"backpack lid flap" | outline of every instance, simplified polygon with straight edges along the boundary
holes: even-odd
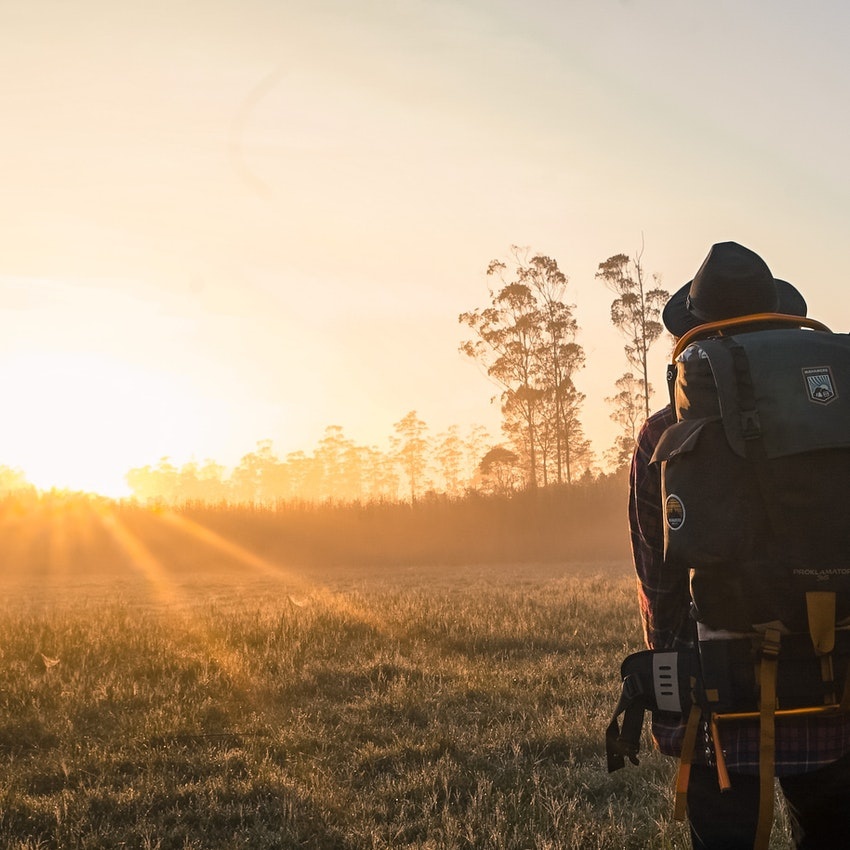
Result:
[[[650,463],[657,463],[666,461],[680,454],[692,451],[697,444],[701,432],[708,423],[719,421],[719,416],[679,421],[668,427],[663,433],[657,444]]]
[[[767,458],[777,458],[821,449],[849,447],[850,441],[850,336],[797,329],[782,329],[755,332],[706,341],[701,344],[709,360],[717,387],[724,428],[730,446],[741,457],[746,456],[746,428],[757,428]],[[751,398],[749,402],[741,388],[741,362],[745,363]]]

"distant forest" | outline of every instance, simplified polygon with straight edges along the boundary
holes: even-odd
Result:
[[[555,260],[514,246],[508,261],[492,260],[486,274],[498,283],[488,291],[487,305],[459,314],[458,320],[472,336],[459,344],[459,351],[479,363],[499,392],[502,436],[495,438],[479,425],[463,433],[457,425],[435,436],[414,409],[394,424],[387,448],[358,445],[348,438],[340,425],[329,425],[312,452],[297,451],[280,458],[270,440],[262,440],[231,469],[211,459],[176,466],[168,456],[154,464],[130,469],[125,477],[133,498],[144,504],[179,505],[250,505],[267,508],[296,503],[337,505],[440,504],[464,498],[530,496],[532,506],[541,491],[606,493],[611,481],[623,481],[640,424],[649,413],[652,388],[648,380],[647,353],[663,332],[659,313],[669,294],[642,268],[640,251],[634,258],[620,253],[600,263],[595,277],[612,292],[611,322],[623,337],[626,369],[605,400],[620,430],[613,444],[603,451],[601,463],[585,434],[581,419],[585,398],[572,381],[586,361],[573,306],[565,302],[568,280]],[[0,494],[30,487],[20,471],[0,466]]]
[[[272,505],[186,503],[173,510],[217,534],[273,562],[305,567],[352,566],[393,569],[427,564],[442,565],[604,562],[627,562],[629,555],[626,471],[577,483],[522,491],[509,496],[472,493],[456,498],[431,493],[414,502],[282,502]],[[121,512],[141,510],[129,502],[118,508]]]
[[[430,437],[427,425],[412,410],[397,424],[388,450],[358,445],[346,437],[341,426],[329,426],[312,454],[298,451],[279,458],[271,441],[261,441],[253,452],[247,453],[231,471],[213,461],[193,462],[177,467],[164,457],[157,465],[131,469],[125,477],[134,496],[141,500],[177,504],[192,502],[273,505],[282,501],[333,502],[378,502],[415,501],[426,495],[439,493],[454,498],[470,491],[504,494],[518,489],[519,482],[497,462],[483,461],[493,440],[483,427],[473,428],[464,436],[456,426],[435,437]]]
[[[499,283],[488,291],[488,305],[460,314],[458,320],[473,336],[460,344],[460,352],[477,361],[500,392],[503,434],[496,440],[479,426],[462,435],[458,426],[434,437],[414,410],[395,423],[388,450],[355,445],[336,424],[328,427],[312,454],[298,451],[279,458],[270,441],[262,441],[230,471],[213,461],[174,466],[168,458],[128,472],[126,479],[136,499],[174,504],[189,502],[271,505],[288,501],[355,503],[412,502],[441,495],[453,500],[464,495],[502,496],[601,480],[606,477],[582,426],[581,415],[585,398],[572,381],[586,360],[572,306],[565,302],[568,280],[554,259],[514,247],[509,261],[492,260],[486,273]],[[623,337],[627,370],[616,382],[611,396],[605,399],[620,430],[613,445],[603,452],[604,464],[613,476],[628,464],[640,424],[649,413],[648,351],[664,332],[659,313],[668,296],[643,269],[640,252],[635,258],[619,253],[600,263],[596,276],[615,296],[611,306],[611,321]]]
[[[261,560],[273,571],[283,565],[289,569],[361,568],[393,575],[401,568],[422,566],[517,565],[517,580],[522,580],[522,564],[606,563],[625,567],[629,558],[626,470],[574,483],[496,495],[471,491],[456,497],[430,492],[412,502],[408,500],[359,502],[284,500],[269,503],[190,500],[170,505],[160,501],[145,503],[135,499],[114,500],[90,494],[61,491],[36,492],[32,487],[0,494],[0,517],[16,542],[6,549],[6,577],[20,571],[21,562],[30,565],[21,574],[30,575],[32,562],[53,571],[73,557],[76,569],[92,575],[104,570],[120,575],[123,566],[138,571],[137,559],[184,571],[205,570],[232,556],[239,562],[246,554],[252,564]]]

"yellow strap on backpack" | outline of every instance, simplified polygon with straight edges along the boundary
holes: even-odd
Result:
[[[806,600],[809,631],[814,651],[821,660],[821,676],[825,685],[823,701],[827,706],[836,702],[832,654],[835,644],[836,592],[811,591],[806,593]]]
[[[710,725],[712,740],[714,745],[716,766],[718,778],[718,783],[721,791],[728,791],[731,787],[731,783],[725,761],[725,758],[720,737],[716,713],[711,715]]]
[[[680,821],[686,820],[687,792],[689,783],[691,766],[696,746],[697,733],[702,712],[699,706],[695,702],[691,707],[686,726],[681,751],[680,761],[675,790],[674,819]]]
[[[833,652],[835,644],[836,596],[835,592],[811,591],[806,593],[806,600],[809,632],[816,655],[823,656]]]

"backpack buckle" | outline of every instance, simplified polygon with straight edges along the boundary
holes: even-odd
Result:
[[[764,634],[761,650],[762,657],[768,659],[774,659],[778,657],[780,651],[781,635],[778,629],[767,629]]]

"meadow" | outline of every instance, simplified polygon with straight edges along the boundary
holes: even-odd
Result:
[[[647,739],[640,765],[607,775],[602,736],[617,696],[619,661],[641,644],[633,584],[627,560],[378,567],[344,563],[291,566],[216,531],[201,516],[62,501],[4,509],[0,523],[4,567],[0,605],[0,846],[7,848],[128,848],[169,850],[297,848],[344,850],[367,848],[686,848],[686,829],[671,820],[673,763],[653,753]],[[786,846],[780,824],[773,847]]]

